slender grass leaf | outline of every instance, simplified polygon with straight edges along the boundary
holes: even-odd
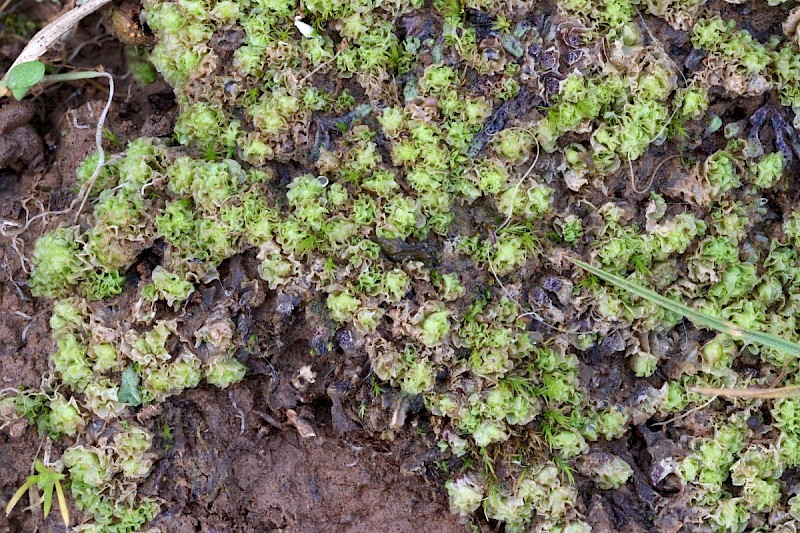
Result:
[[[704,395],[752,399],[769,399],[792,398],[800,397],[800,386],[793,385],[791,386],[772,388],[757,388],[747,389],[725,388],[699,387],[690,387],[688,391]]]
[[[574,264],[601,279],[613,285],[654,303],[667,310],[682,316],[696,325],[708,328],[754,344],[758,344],[800,358],[800,344],[791,341],[778,336],[742,327],[735,324],[693,309],[678,301],[663,296],[655,291],[648,289],[628,280],[576,259],[567,258]]]
[[[35,484],[37,480],[37,476],[29,476],[26,481],[15,493],[9,501],[5,509],[6,515],[10,514],[10,513],[18,502],[31,487]]]
[[[55,483],[47,485],[44,489],[43,500],[43,512],[44,518],[47,518],[52,507],[53,491]]]
[[[61,483],[57,481],[55,485],[58,503],[64,525],[69,529],[70,521],[69,509],[67,505],[66,500]]]

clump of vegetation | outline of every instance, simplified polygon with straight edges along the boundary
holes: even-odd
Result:
[[[638,465],[607,451],[607,444],[650,421],[698,432],[681,420],[708,407],[712,426],[685,438],[689,453],[665,458],[658,475],[672,476],[696,513],[685,520],[721,531],[737,531],[779,515],[788,532],[800,517],[781,476],[800,462],[794,397],[766,406],[760,397],[708,400],[708,389],[793,385],[797,380],[797,300],[800,215],[773,205],[800,147],[785,106],[795,106],[797,44],[777,37],[765,43],[717,16],[696,20],[701,2],[559,1],[545,24],[530,24],[539,5],[517,1],[450,0],[372,2],[147,0],[144,15],[158,38],[149,60],[174,89],[181,109],[173,140],[138,138],[97,173],[98,156],[90,156],[77,171],[78,183],[89,187],[90,208],[78,223],[48,232],[35,244],[30,287],[35,296],[53,298],[51,381],[13,397],[15,411],[51,438],[77,439],[62,455],[75,505],[102,531],[138,531],[159,512],[159,504],[130,490],[152,470],[151,433],[131,421],[134,411],[205,382],[224,388],[245,378],[247,352],[258,347],[242,339],[230,300],[205,302],[207,317],[191,330],[181,319],[219,275],[223,262],[244,252],[257,259],[258,290],[291,295],[333,329],[345,331],[367,352],[373,374],[408,397],[421,397],[451,479],[446,484],[452,510],[468,521],[479,515],[504,523],[507,531],[589,531],[590,525],[577,485],[615,491],[632,482]],[[689,78],[654,38],[639,8],[687,32],[704,59]],[[712,115],[715,102],[771,93],[781,99],[755,111],[748,123]],[[96,417],[114,427],[106,446],[81,442],[82,429]],[[681,161],[656,157],[668,141],[688,155]],[[219,47],[214,36],[224,28],[238,36],[237,47]],[[125,296],[133,303],[124,321],[108,309]],[[403,17],[421,17],[431,23],[400,29]],[[671,519],[667,505],[650,525],[657,529]],[[151,267],[141,265],[142,253],[159,249]],[[336,348],[329,338],[309,351]],[[492,24],[474,24],[475,9]]]

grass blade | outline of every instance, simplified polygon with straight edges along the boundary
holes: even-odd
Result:
[[[32,475],[15,493],[9,501],[5,509],[6,515],[10,514],[10,513],[18,502],[22,497],[35,483],[36,479],[31,479]]]
[[[678,301],[667,298],[656,292],[579,260],[571,258],[567,258],[570,262],[612,285],[641,297],[665,309],[682,316],[698,326],[702,326],[752,343],[762,345],[800,358],[800,344],[774,335],[738,326],[734,323],[723,320],[693,309]]]
[[[800,386],[792,385],[792,386],[773,388],[765,388],[761,389],[757,388],[749,389],[723,388],[699,387],[690,387],[688,391],[700,394],[712,396],[718,396],[732,398],[757,399],[770,399],[793,398],[800,396]]]
[[[65,527],[69,528],[70,524],[70,518],[69,511],[62,487],[60,482],[56,480],[55,487],[56,492],[57,496],[57,499],[63,522]]]
[[[43,503],[43,510],[44,518],[47,518],[51,509],[52,505],[53,489],[53,485],[48,485],[44,488]]]

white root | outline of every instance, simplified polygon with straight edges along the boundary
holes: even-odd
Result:
[[[96,181],[99,176],[106,161],[105,152],[102,146],[104,124],[113,101],[114,91],[114,77],[108,72],[95,72],[93,77],[106,77],[109,82],[109,96],[99,118],[95,132],[95,146],[99,156],[97,165],[92,175],[81,187],[78,194],[66,209],[55,211],[42,212],[32,217],[27,217],[24,225],[11,220],[0,220],[0,236],[14,238],[25,232],[35,220],[45,219],[45,224],[49,217],[61,215],[71,212],[75,207],[79,206],[75,214],[76,223],[84,208]]]
[[[95,183],[105,164],[105,153],[102,146],[103,130],[106,118],[112,104],[114,93],[114,79],[112,75],[104,72],[97,73],[109,80],[109,97],[102,111],[96,127],[95,136],[95,142],[97,151],[99,155],[98,163],[92,175],[86,183],[86,189],[83,195],[80,205],[75,215],[75,221],[76,223],[90,195]]]

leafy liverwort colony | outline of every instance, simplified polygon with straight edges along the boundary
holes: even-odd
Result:
[[[223,388],[244,379],[253,357],[281,357],[267,326],[242,334],[238,312],[265,305],[265,294],[284,296],[334,333],[308,348],[309,365],[320,350],[359,350],[370,358],[364,375],[418,403],[437,440],[451,507],[468,525],[493,520],[509,531],[590,532],[591,494],[628,490],[645,503],[652,531],[797,531],[800,527],[800,397],[717,397],[702,390],[777,388],[800,384],[800,213],[797,199],[800,144],[800,6],[778,0],[731,4],[698,0],[556,0],[144,0],[143,19],[156,38],[148,59],[174,90],[180,110],[172,138],[136,138],[95,173],[99,155],[90,155],[77,170],[77,185],[91,188],[84,215],[40,237],[32,253],[31,294],[53,300],[51,370],[41,388],[3,397],[2,417],[22,417],[65,447],[54,467],[63,471],[66,497],[85,518],[82,531],[138,531],[164,510],[158,500],[137,495],[137,485],[152,474],[154,437],[134,413],[205,382]],[[243,254],[257,265],[244,297],[204,301],[202,288],[219,281],[221,265]],[[609,276],[680,302],[726,327],[715,329],[610,280]],[[82,435],[98,419],[114,431],[90,445]],[[784,343],[761,343],[740,330],[764,333]],[[208,314],[201,324],[185,318],[202,305]],[[573,260],[592,265],[606,275],[591,275]]]

